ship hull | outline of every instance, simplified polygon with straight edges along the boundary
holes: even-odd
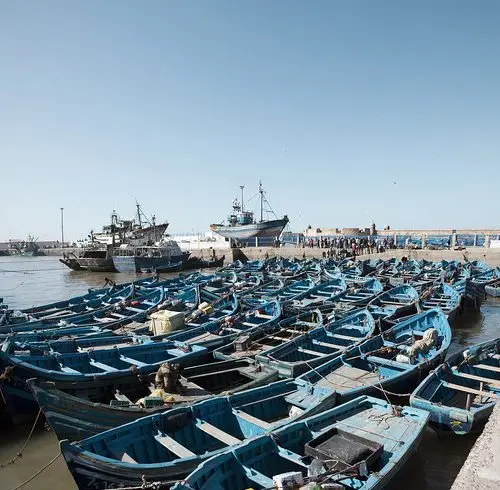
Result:
[[[236,226],[210,225],[212,230],[225,238],[236,239],[247,239],[263,237],[278,237],[288,223],[288,219],[281,219],[246,225]]]

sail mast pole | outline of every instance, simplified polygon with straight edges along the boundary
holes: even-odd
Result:
[[[244,211],[243,196],[244,185],[240,185],[241,193],[241,212],[243,212]]]
[[[261,201],[260,212],[260,220],[262,223],[263,219],[263,191],[261,181],[259,181],[259,189]]]

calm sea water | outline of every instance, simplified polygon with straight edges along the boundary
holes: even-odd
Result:
[[[88,273],[71,271],[61,264],[56,257],[26,257],[14,258],[0,257],[0,295],[11,308],[22,308],[54,301],[85,293],[89,287],[103,286],[106,277],[119,282],[133,280],[145,275],[102,273]],[[436,433],[431,429],[427,429],[417,454],[412,457],[405,468],[390,485],[390,490],[404,489],[411,490],[448,490],[475,442],[475,436],[454,437],[448,434]],[[35,431],[23,457],[14,464],[0,470],[0,490],[10,490],[25,481],[54,457],[59,451],[57,440],[50,431],[40,428]],[[500,336],[500,301],[488,300],[483,306],[481,312],[465,313],[453,331],[454,340],[450,353],[462,347]],[[61,457],[31,483],[24,486],[24,490],[72,490],[77,489]],[[0,465],[18,453],[31,427],[14,428],[4,424],[0,429]]]

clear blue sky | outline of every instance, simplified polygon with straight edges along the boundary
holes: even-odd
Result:
[[[114,207],[123,215],[132,215],[136,196],[147,211],[171,222],[171,231],[207,230],[208,224],[225,217],[242,183],[253,195],[261,178],[277,215],[288,213],[294,231],[307,226],[367,226],[372,219],[381,227],[478,227],[500,225],[499,179],[500,175],[500,2],[496,1],[247,1],[47,1],[0,2],[0,101],[1,219],[0,240],[32,234],[46,240],[60,237],[60,207],[64,206],[66,238],[77,239],[105,223]]]

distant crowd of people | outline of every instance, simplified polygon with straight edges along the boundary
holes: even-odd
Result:
[[[336,256],[351,252],[354,255],[358,255],[384,252],[389,249],[397,248],[392,237],[316,237],[314,238],[306,238],[302,245],[303,247],[312,248],[320,248],[328,250],[327,256]]]

